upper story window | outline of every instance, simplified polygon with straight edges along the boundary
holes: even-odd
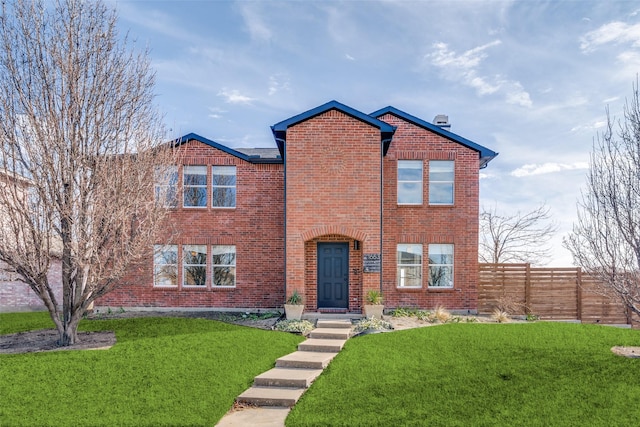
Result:
[[[231,208],[236,207],[236,166],[212,166],[212,207],[222,207]]]
[[[154,286],[175,287],[177,286],[178,265],[178,249],[177,245],[154,245]]]
[[[207,166],[183,166],[183,207],[207,207]]]
[[[454,201],[454,161],[433,160],[429,162],[429,204],[434,205],[453,205]]]
[[[429,256],[429,287],[448,288],[453,288],[453,275],[454,253],[454,244],[430,244],[428,258]]]
[[[397,175],[398,179],[397,184],[397,204],[420,205],[423,203],[422,178],[423,180],[423,162],[420,160],[399,160],[398,163]]]
[[[167,166],[165,167],[157,167],[154,174],[156,183],[155,188],[155,194],[156,200],[166,207],[177,207],[178,200],[177,199],[178,171],[178,166]]]
[[[228,287],[235,287],[236,265],[236,247],[232,245],[217,245],[212,247],[213,286]]]
[[[183,245],[183,286],[206,286],[206,273],[207,269],[206,265],[207,259],[207,245]]]
[[[397,286],[402,288],[409,287],[422,287],[422,244],[397,244]]]

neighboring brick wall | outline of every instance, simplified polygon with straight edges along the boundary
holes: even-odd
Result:
[[[394,137],[384,163],[385,198],[383,270],[383,288],[386,308],[403,307],[433,308],[441,304],[450,309],[476,310],[477,306],[479,185],[479,157],[477,152],[398,118],[390,113],[378,118],[397,127]],[[421,289],[398,289],[396,274],[396,245],[400,243],[421,243],[423,247],[423,285]],[[423,171],[423,206],[397,206],[397,160],[424,160]],[[454,244],[454,289],[427,289],[428,270],[428,245],[434,243]],[[455,160],[454,206],[429,206],[429,160]]]
[[[42,301],[33,291],[29,286],[17,280],[17,275],[14,273],[8,273],[0,268],[0,312],[8,312],[38,310],[47,310]],[[53,258],[48,275],[49,283],[53,290],[58,304],[62,305],[61,263],[61,261]]]
[[[208,208],[182,208],[181,199],[178,208],[171,211],[170,220],[176,230],[170,243],[178,245],[207,245],[207,285],[205,289],[182,288],[182,266],[179,258],[178,277],[179,288],[153,288],[152,248],[150,248],[148,260],[143,266],[131,272],[120,287],[97,302],[98,306],[132,307],[272,308],[281,307],[284,301],[284,172],[282,164],[253,164],[197,141],[192,141],[181,146],[185,156],[183,163],[189,165],[206,165],[208,169]],[[211,208],[211,165],[236,165],[236,209]],[[236,288],[211,288],[211,245],[236,245]],[[180,167],[179,174],[179,189],[182,185],[182,171]]]
[[[316,278],[309,270],[316,260],[317,239],[327,235],[334,235],[335,241],[346,241],[361,240],[361,253],[380,253],[380,229],[381,153],[380,130],[372,126],[336,110],[330,110],[287,129],[286,158],[287,268],[287,294],[296,289],[305,297],[307,309],[315,309],[317,301],[314,294]],[[379,289],[380,277],[378,273],[357,274],[350,268],[349,286],[350,308],[356,310],[361,306],[363,289]],[[352,254],[349,258],[354,261],[363,261]]]

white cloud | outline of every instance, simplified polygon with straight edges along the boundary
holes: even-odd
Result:
[[[585,34],[581,39],[581,49],[585,52],[590,52],[601,46],[611,43],[617,44],[624,43],[630,43],[634,47],[640,47],[640,24],[629,25],[623,22],[615,21],[617,22],[611,22]]]
[[[229,90],[224,88],[216,95],[223,97],[227,103],[234,104],[249,104],[256,99],[242,94],[237,90]]]
[[[531,107],[532,102],[529,94],[520,83],[501,76],[481,76],[478,70],[482,63],[488,56],[487,51],[491,48],[503,44],[499,39],[493,41],[458,54],[450,49],[446,43],[438,42],[433,45],[434,51],[426,56],[432,64],[441,69],[445,78],[449,80],[458,81],[474,89],[479,96],[491,95],[499,93],[503,95],[508,104]]]
[[[210,112],[208,116],[209,118],[216,119],[220,119],[224,117],[224,113],[228,112],[227,111],[217,107],[210,107],[208,108]]]
[[[268,94],[271,96],[283,91],[290,91],[289,78],[285,75],[280,74],[276,74],[269,77],[269,85]]]
[[[345,57],[346,59],[350,61],[355,61],[355,58],[349,54],[347,53],[346,52]]]
[[[512,171],[509,175],[516,177],[523,177],[546,174],[567,170],[588,169],[588,162],[576,162],[571,164],[547,162],[543,164],[527,164]]]

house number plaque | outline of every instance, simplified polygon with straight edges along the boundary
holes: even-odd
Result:
[[[364,254],[363,263],[363,273],[375,273],[381,271],[381,254]]]

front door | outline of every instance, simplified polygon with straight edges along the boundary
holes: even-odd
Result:
[[[318,243],[317,251],[318,257],[317,261],[318,309],[329,308],[348,309],[349,269],[349,243],[344,243]]]

